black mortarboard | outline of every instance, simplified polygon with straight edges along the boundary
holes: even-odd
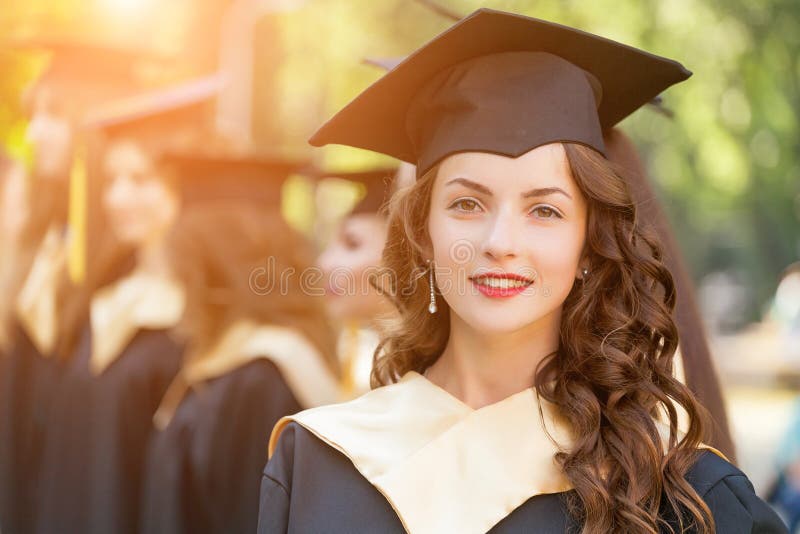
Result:
[[[352,210],[350,214],[369,213],[377,213],[385,206],[391,195],[392,184],[397,171],[397,167],[387,167],[351,172],[318,172],[314,174],[317,179],[332,178],[337,178],[357,183],[363,191],[363,195]]]
[[[167,153],[161,160],[176,179],[182,202],[189,205],[227,203],[243,203],[264,208],[279,208],[281,204],[283,182],[291,175],[299,172],[308,166],[307,161],[252,155],[238,155],[196,152]]]
[[[106,101],[123,97],[140,90],[147,85],[156,68],[163,63],[162,59],[142,50],[87,39],[27,37],[10,39],[4,43],[4,47],[18,51],[49,52],[49,59],[43,72],[30,88],[33,92],[43,87],[51,87],[55,96],[74,108],[79,115],[85,112],[87,108],[101,104]]]
[[[212,75],[163,88],[153,90],[108,103],[93,110],[87,117],[84,127],[93,131],[101,131],[108,138],[131,137],[156,152],[190,148],[189,144],[196,141],[199,134],[209,134],[212,126],[215,97],[219,94],[223,84],[220,75]]]
[[[519,15],[482,8],[468,16],[418,50],[360,94],[313,135],[309,142],[316,146],[334,143],[377,151],[417,165],[420,176],[447,155],[464,151],[481,151],[516,157],[538,146],[562,140],[584,144],[604,153],[602,131],[615,125],[670,86],[689,77],[691,73],[675,61],[569,27]]]

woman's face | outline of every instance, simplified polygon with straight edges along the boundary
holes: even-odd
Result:
[[[104,208],[111,228],[117,238],[128,244],[136,246],[145,244],[163,234],[169,227],[177,214],[178,202],[175,194],[159,174],[152,160],[139,145],[129,141],[123,141],[110,146],[104,163],[107,182],[103,198]]]
[[[318,264],[323,272],[329,309],[333,317],[341,319],[370,320],[381,311],[384,305],[383,299],[369,283],[369,276],[381,263],[382,253],[387,235],[387,225],[384,217],[374,214],[356,214],[345,218],[328,246],[319,257]]]
[[[73,134],[71,122],[63,110],[59,108],[55,98],[49,89],[43,88],[34,94],[32,114],[26,130],[26,139],[32,145],[34,154],[34,171],[37,177],[44,178],[65,178],[69,173],[71,162]]]
[[[564,148],[559,142],[536,148],[517,158],[477,152],[458,153],[442,161],[433,185],[428,227],[436,270],[436,284],[446,301],[458,318],[477,331],[489,334],[508,333],[539,324],[559,324],[562,305],[584,266],[581,262],[586,233],[587,203],[571,175]]]

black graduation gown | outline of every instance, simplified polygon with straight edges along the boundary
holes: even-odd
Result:
[[[49,415],[41,473],[41,487],[36,529],[39,534],[84,533],[138,533],[138,516],[145,451],[152,426],[152,417],[167,387],[178,370],[182,351],[181,347],[163,330],[140,330],[114,362],[97,377],[90,372],[91,332],[87,324],[74,356],[60,379]]]
[[[260,474],[267,458],[267,446],[271,429],[282,416],[296,412],[302,409],[273,362],[260,358],[190,390],[183,399],[167,427],[153,436],[148,457],[143,505],[142,532],[163,534],[192,533],[255,533],[258,518]]]
[[[6,352],[0,355],[0,529],[4,534],[27,533],[33,530],[36,506],[35,500],[43,442],[43,432],[49,400],[58,376],[59,366],[57,360],[42,356],[20,325],[16,322],[12,327],[11,342]]]
[[[378,490],[361,475],[346,456],[326,444],[301,425],[291,422],[282,432],[274,454],[265,468],[261,486],[261,500],[258,527],[259,534],[324,532],[337,533],[404,533],[403,526],[389,503]],[[740,470],[710,451],[704,451],[686,477],[712,510],[717,526],[717,532],[725,534],[786,533],[786,527],[769,506],[756,496],[749,480]],[[489,532],[496,534],[531,532],[550,533],[579,532],[566,512],[564,494],[549,494],[532,497],[494,526]]]

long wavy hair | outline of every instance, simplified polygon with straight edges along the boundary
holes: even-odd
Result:
[[[707,443],[719,450],[731,461],[735,463],[736,452],[731,433],[721,388],[696,296],[695,288],[688,267],[663,206],[659,201],[653,185],[647,175],[647,171],[635,145],[621,129],[614,128],[605,133],[606,154],[610,160],[623,166],[627,172],[629,188],[641,220],[646,220],[656,230],[664,256],[663,261],[672,274],[677,295],[677,300],[673,315],[678,327],[680,340],[679,344],[685,376],[685,383],[704,407],[708,410],[710,417],[709,437]]]
[[[540,363],[536,377],[537,394],[569,419],[575,439],[571,449],[555,456],[574,489],[567,501],[570,515],[583,527],[583,533],[684,531],[687,527],[703,533],[714,531],[714,521],[708,507],[684,477],[699,455],[698,446],[706,438],[707,414],[688,388],[673,376],[673,357],[678,346],[678,331],[672,315],[676,294],[672,276],[665,265],[654,227],[638,218],[625,170],[584,145],[563,143],[571,172],[588,203],[586,247],[592,275],[574,285],[563,305],[559,349]],[[427,224],[431,193],[438,169],[434,168],[393,198],[389,211],[389,232],[383,258],[385,269],[393,275],[375,280],[397,308],[400,319],[389,327],[375,355],[372,387],[393,383],[409,371],[423,372],[442,354],[449,337],[449,308],[440,294],[435,295],[439,312],[431,314],[427,311],[430,295],[424,258],[430,247]],[[665,446],[655,423],[661,413],[671,429]],[[682,436],[678,431],[677,404],[687,412],[689,424]]]
[[[185,287],[187,298],[185,314],[176,332],[187,341],[190,357],[201,357],[224,335],[228,328],[240,320],[250,320],[260,324],[279,325],[296,329],[314,345],[333,374],[338,375],[334,332],[327,319],[321,299],[309,293],[302,275],[313,263],[313,251],[306,239],[290,228],[279,213],[240,202],[221,202],[188,207],[174,226],[168,240],[170,262],[175,273]],[[262,287],[253,277],[262,275],[275,284],[272,288]]]

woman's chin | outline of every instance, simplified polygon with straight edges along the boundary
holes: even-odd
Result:
[[[475,308],[462,314],[455,310],[451,310],[456,313],[462,321],[478,334],[492,336],[507,334],[512,334],[532,325],[542,318],[538,315],[530,314],[529,310],[527,314],[520,314],[519,311],[509,310],[488,310]]]
[[[111,230],[117,240],[124,245],[135,247],[142,245],[147,241],[147,232],[143,229],[130,226],[116,226]]]

